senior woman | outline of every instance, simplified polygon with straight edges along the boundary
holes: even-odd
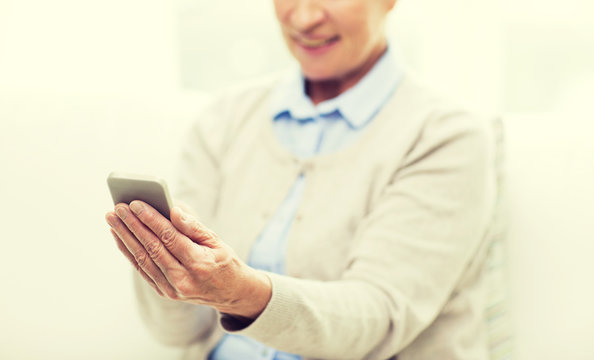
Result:
[[[386,17],[396,0],[274,0],[276,14],[287,46],[302,70],[286,77],[265,79],[228,91],[216,100],[193,127],[183,150],[182,169],[175,195],[192,210],[173,209],[170,222],[145,203],[118,204],[106,217],[120,250],[138,270],[135,283],[142,316],[150,330],[165,343],[186,347],[187,359],[486,359],[487,355],[483,316],[483,290],[482,271],[488,240],[486,234],[494,211],[495,187],[492,136],[487,122],[432,94],[402,72],[389,49],[384,31]]]

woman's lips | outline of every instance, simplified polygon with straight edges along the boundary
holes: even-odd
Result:
[[[324,52],[329,49],[335,44],[337,43],[340,38],[339,35],[327,38],[314,38],[296,37],[292,39],[299,45],[303,49],[309,53],[314,53],[316,54]]]

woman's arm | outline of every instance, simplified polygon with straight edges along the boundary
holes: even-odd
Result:
[[[495,179],[492,167],[493,146],[488,125],[469,115],[455,114],[434,119],[428,124],[407,157],[405,164],[396,172],[381,199],[359,226],[355,235],[355,244],[349,256],[349,266],[339,281],[326,282],[292,278],[269,273],[272,284],[272,297],[263,313],[247,327],[231,318],[223,318],[223,325],[227,330],[251,337],[277,349],[314,358],[357,359],[383,359],[391,357],[409,344],[431,324],[451,295],[482,240],[493,209]]]

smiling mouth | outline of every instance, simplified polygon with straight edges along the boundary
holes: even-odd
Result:
[[[326,39],[317,39],[297,38],[293,39],[301,45],[308,48],[319,48],[327,45],[334,42],[338,41],[339,37],[340,36],[336,36]]]

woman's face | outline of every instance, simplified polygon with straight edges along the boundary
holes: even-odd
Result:
[[[300,64],[305,77],[311,80],[328,80],[356,76],[359,71],[366,72],[370,61],[375,62],[386,46],[384,26],[386,16],[393,6],[396,0],[274,0],[276,15],[280,24],[284,38],[290,51]]]

